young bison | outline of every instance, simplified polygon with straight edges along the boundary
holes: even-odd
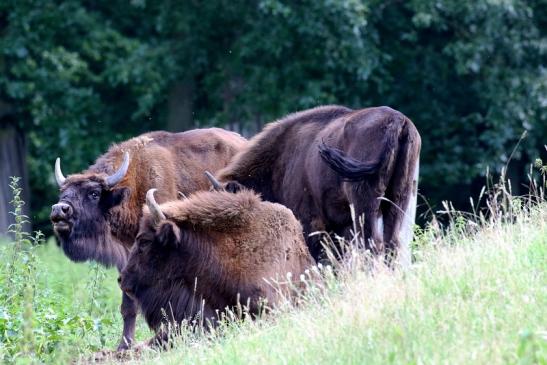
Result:
[[[147,201],[136,242],[130,254],[127,266],[123,270],[120,277],[120,286],[124,292],[138,302],[148,324],[157,333],[150,343],[165,344],[169,336],[168,332],[159,330],[163,322],[180,323],[184,320],[199,320],[214,326],[219,313],[228,308],[233,308],[239,305],[247,306],[251,315],[259,312],[264,298],[268,305],[275,305],[279,300],[281,294],[264,279],[277,279],[286,280],[287,273],[292,273],[296,278],[315,263],[304,242],[301,226],[290,210],[280,204],[263,202],[255,192],[243,190],[235,194],[220,191],[196,192],[186,200],[169,202],[158,206],[153,197],[155,189],[151,189],[147,194]]]

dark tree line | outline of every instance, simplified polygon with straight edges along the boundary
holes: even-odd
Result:
[[[391,1],[369,0],[237,1],[87,1],[5,0],[0,3],[0,149],[1,172],[0,231],[5,225],[8,175],[25,175],[30,186],[31,216],[37,228],[48,227],[48,213],[57,191],[52,174],[53,159],[61,155],[65,173],[77,171],[91,163],[109,144],[152,129],[183,130],[206,125],[225,126],[251,135],[267,122],[297,110],[332,103],[355,107],[390,105],[412,118],[422,135],[421,191],[434,202],[447,198],[464,204],[475,189],[483,184],[486,167],[499,172],[523,131],[528,132],[512,161],[515,186],[525,181],[525,164],[539,156],[547,139],[547,83],[546,56],[547,2],[543,0],[486,1],[432,0]]]

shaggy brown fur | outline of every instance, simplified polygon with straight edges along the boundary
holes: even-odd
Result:
[[[266,299],[269,306],[278,303],[280,293],[263,279],[273,279],[286,281],[286,273],[291,272],[296,278],[315,263],[304,242],[301,225],[290,210],[279,204],[263,202],[255,192],[243,190],[235,194],[215,191],[195,193],[186,200],[165,203],[159,207],[167,219],[157,223],[146,207],[135,246],[131,252],[128,263],[121,274],[120,288],[138,301],[150,327],[157,332],[156,340],[163,341],[167,339],[166,333],[160,331],[160,326],[165,319],[179,323],[184,320],[206,319],[213,326],[220,312],[238,305],[248,305],[251,314],[256,314],[260,311],[262,300]]]
[[[146,193],[151,187],[159,189],[158,202],[177,199],[178,191],[188,195],[195,191],[209,188],[209,183],[203,174],[204,170],[215,171],[225,166],[235,154],[245,146],[246,140],[235,133],[216,128],[194,130],[182,133],[154,132],[148,133],[113,146],[84,172],[68,176],[61,189],[59,203],[66,207],[66,212],[53,208],[51,217],[57,237],[66,255],[74,261],[94,260],[108,266],[115,265],[120,271],[125,265],[128,254],[136,236]],[[133,339],[136,308],[125,295],[122,302],[122,314],[124,318],[124,336],[120,348],[126,347]],[[129,152],[130,162],[128,170],[123,179],[111,189],[106,184],[106,177],[114,172],[121,163],[125,152]]]
[[[416,194],[414,175],[417,171],[421,142],[419,134],[411,121],[399,112],[387,107],[381,107],[353,110],[339,106],[324,106],[290,115],[266,126],[263,131],[251,139],[247,147],[238,154],[228,166],[217,173],[217,177],[224,183],[227,190],[236,192],[242,185],[261,193],[264,199],[282,204],[290,208],[302,223],[310,250],[315,259],[323,257],[317,237],[308,237],[309,232],[326,231],[350,238],[351,218],[349,205],[354,204],[357,214],[365,216],[364,233],[370,248],[377,253],[390,253],[398,250],[401,227],[410,198]],[[389,199],[391,203],[379,200],[380,196]],[[382,233],[379,221],[382,217],[384,229]]]

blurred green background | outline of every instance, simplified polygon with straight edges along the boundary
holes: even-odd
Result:
[[[23,176],[33,227],[50,233],[49,212],[59,193],[53,177],[53,161],[61,155],[65,175],[84,169],[112,143],[158,128],[176,131],[214,125],[236,130],[249,138],[266,123],[294,111],[325,104],[341,104],[356,108],[387,104],[412,118],[422,136],[420,191],[436,207],[442,199],[454,200],[457,207],[466,207],[469,196],[476,195],[485,182],[487,167],[495,173],[500,171],[524,131],[528,133],[511,160],[509,176],[518,195],[526,183],[527,164],[545,153],[543,146],[547,141],[547,0],[437,0],[379,1],[375,0],[153,1],[83,1],[1,0],[0,13],[0,231],[9,223],[9,175]]]

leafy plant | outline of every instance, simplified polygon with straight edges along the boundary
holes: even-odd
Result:
[[[82,352],[90,353],[114,344],[118,336],[119,319],[118,308],[119,293],[117,288],[108,287],[104,283],[115,283],[115,273],[96,266],[71,264],[51,243],[44,242],[43,236],[39,231],[33,234],[23,231],[27,218],[21,214],[23,203],[18,178],[11,178],[11,186],[13,193],[13,212],[16,222],[9,228],[15,240],[0,245],[0,259],[7,263],[0,267],[0,362],[23,364],[47,362],[58,362],[65,363],[77,357]]]

